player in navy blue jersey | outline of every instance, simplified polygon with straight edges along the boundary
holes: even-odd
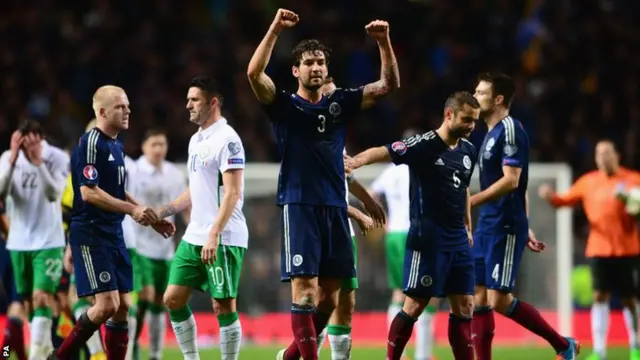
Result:
[[[119,132],[128,128],[130,110],[127,96],[123,89],[115,86],[103,86],[97,90],[93,98],[93,106],[97,121],[97,127],[82,136],[71,157],[71,174],[74,193],[81,195],[74,197],[69,239],[74,264],[77,292],[79,297],[95,295],[95,304],[78,319],[71,333],[49,358],[65,360],[70,358],[102,324],[106,322],[105,343],[109,360],[124,360],[128,341],[127,316],[131,300],[128,293],[132,290],[132,266],[123,238],[122,221],[125,214],[131,215],[135,220],[144,225],[152,224],[155,230],[167,236],[175,231],[173,225],[165,221],[159,221],[156,213],[150,208],[140,206],[125,190],[125,171],[123,145],[116,139]]]
[[[521,123],[508,114],[515,92],[515,86],[511,78],[502,74],[484,74],[479,77],[475,95],[481,105],[482,116],[489,130],[479,150],[480,192],[471,197],[471,206],[481,206],[477,227],[474,236],[475,242],[473,250],[476,268],[476,310],[473,323],[477,359],[484,360],[491,359],[491,345],[494,329],[492,309],[508,317],[549,342],[557,352],[559,359],[575,359],[580,347],[574,339],[562,337],[545,321],[534,307],[514,297],[512,291],[524,250],[527,245],[534,251],[543,250],[543,244],[537,241],[529,229],[527,213],[527,192],[529,161],[529,139]]]
[[[275,136],[282,159],[277,195],[277,204],[283,208],[284,238],[282,249],[282,279],[292,279],[292,324],[295,341],[286,350],[279,353],[277,357],[287,359],[317,359],[315,336],[325,327],[336,304],[334,294],[339,290],[341,279],[354,277],[354,260],[348,225],[343,153],[348,122],[362,109],[372,106],[379,99],[399,87],[399,74],[396,60],[390,43],[388,22],[377,20],[365,26],[365,31],[377,41],[381,56],[381,79],[356,89],[337,89],[327,97],[323,95],[321,88],[327,75],[330,50],[317,40],[303,40],[294,48],[292,73],[299,83],[295,94],[276,86],[265,71],[279,33],[283,30],[295,26],[299,16],[289,10],[279,9],[271,26],[250,61],[247,74],[253,91],[264,107],[273,125]]]
[[[389,331],[386,360],[399,360],[411,335],[414,323],[423,312],[431,298],[444,296],[448,298],[451,308],[449,323],[449,340],[455,359],[466,360],[474,358],[471,334],[471,322],[473,307],[474,272],[473,267],[470,205],[468,188],[474,168],[476,153],[474,146],[466,139],[472,132],[480,112],[480,106],[472,94],[465,92],[456,92],[447,99],[444,109],[444,121],[437,130],[418,135],[381,147],[372,148],[361,153],[346,162],[352,170],[371,163],[391,161],[396,164],[407,164],[410,172],[410,228],[407,236],[403,272],[403,291],[406,297],[402,310],[394,318]]]

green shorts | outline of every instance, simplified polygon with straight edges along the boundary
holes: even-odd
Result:
[[[140,275],[142,287],[153,286],[156,294],[162,295],[166,290],[169,279],[171,261],[165,260],[154,259],[138,254],[138,261],[140,265],[141,271]]]
[[[140,257],[135,249],[131,248],[127,249],[129,254],[132,265],[133,271],[133,287],[132,292],[139,293],[142,289],[142,277],[141,275],[143,271],[141,266]]]
[[[389,288],[393,290],[402,289],[403,271],[403,266],[407,233],[403,232],[390,232],[385,237],[386,258],[387,264],[387,272]]]
[[[358,283],[357,274],[356,277],[344,279],[342,282],[341,287],[345,289],[358,289],[359,285]],[[357,246],[356,237],[352,236],[353,247],[354,253],[354,262],[356,269],[356,274],[357,272]]]
[[[35,290],[40,290],[51,294],[55,294],[58,288],[62,274],[63,267],[62,263],[64,254],[64,247],[32,251],[10,251],[16,289],[17,293],[23,296],[31,296]]]
[[[197,246],[182,240],[179,244],[174,257],[172,261],[169,279],[169,284],[185,286],[209,292],[212,298],[217,299],[236,298],[238,294],[238,290],[243,260],[246,249],[241,247],[220,245],[218,248],[216,260],[213,265],[205,265],[201,259],[201,251],[204,246]]]

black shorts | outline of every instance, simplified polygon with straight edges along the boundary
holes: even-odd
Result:
[[[637,295],[640,285],[640,257],[636,256],[628,257],[597,257],[591,258],[591,265],[593,281],[593,287],[595,291],[615,293],[621,297],[631,297]]]
[[[71,280],[71,276],[63,267],[62,274],[58,288],[58,292],[62,292],[67,293],[69,289]]]

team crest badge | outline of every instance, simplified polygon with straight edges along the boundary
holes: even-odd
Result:
[[[432,285],[433,281],[431,277],[427,275],[423,276],[422,276],[420,280],[421,285],[425,287],[428,287]]]
[[[465,155],[463,159],[463,163],[464,167],[468,170],[470,170],[472,166],[472,163],[470,157],[467,155]]]
[[[200,160],[203,161],[208,158],[211,152],[211,148],[208,144],[204,143],[201,143],[198,147],[197,151],[197,155]]]
[[[495,144],[495,139],[493,138],[491,138],[487,141],[485,149],[486,151],[490,151],[493,147]]]
[[[85,178],[89,180],[93,180],[97,179],[98,175],[98,171],[97,170],[93,165],[86,165],[83,170],[83,174]]]
[[[109,272],[105,271],[104,271],[100,273],[99,276],[100,281],[104,283],[108,283],[111,279],[111,276]]]
[[[336,102],[334,102],[330,104],[329,109],[329,113],[335,117],[339,116],[341,113],[341,106]]]

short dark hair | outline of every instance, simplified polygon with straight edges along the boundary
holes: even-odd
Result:
[[[42,136],[44,135],[44,132],[41,123],[35,120],[31,119],[24,119],[20,124],[18,128],[18,132],[19,131],[24,135],[30,134],[34,134]]]
[[[315,53],[320,52],[324,53],[325,61],[328,65],[331,52],[331,49],[327,46],[322,43],[318,40],[314,39],[307,39],[303,40],[296,45],[292,51],[292,54],[294,62],[294,66],[299,67],[302,59],[302,55],[307,52]]]
[[[206,76],[199,76],[192,79],[190,83],[190,87],[195,87],[200,89],[204,94],[208,101],[215,97],[218,98],[221,106],[223,102],[223,97],[221,93],[221,87],[220,82],[216,79],[212,77]]]
[[[156,136],[162,136],[167,137],[167,132],[159,128],[148,128],[144,133],[142,139],[142,143],[146,142],[149,138]]]
[[[505,74],[501,73],[483,73],[477,77],[478,82],[483,81],[491,83],[492,87],[492,92],[493,98],[497,97],[498,95],[502,95],[504,99],[504,106],[509,109],[514,99],[515,93],[515,84],[512,78]]]
[[[464,91],[459,91],[450,95],[447,99],[445,103],[445,108],[451,108],[455,114],[465,106],[463,105],[468,105],[475,109],[481,108],[478,101],[470,92]]]

